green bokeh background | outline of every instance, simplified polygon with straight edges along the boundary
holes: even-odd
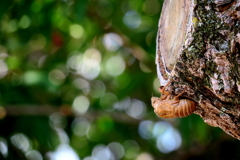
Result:
[[[159,83],[157,78],[155,62],[156,39],[159,18],[163,2],[162,0],[39,0],[28,1],[24,0],[1,0],[0,5],[0,97],[0,159],[33,159],[38,160],[31,151],[34,151],[41,155],[42,159],[51,159],[51,154],[56,153],[60,145],[64,144],[70,147],[81,160],[92,155],[95,147],[100,145],[107,146],[114,142],[121,145],[125,150],[120,159],[125,160],[166,160],[177,159],[181,160],[202,159],[240,159],[240,146],[238,141],[226,134],[221,129],[208,126],[197,114],[185,118],[168,120],[159,118],[154,114],[150,101],[152,95],[160,96],[157,90]],[[167,152],[163,151],[157,147],[157,137],[153,135],[152,128],[158,122],[169,125],[181,138],[180,146]],[[148,124],[144,130],[149,128],[149,132],[140,133],[140,125],[144,123]],[[29,142],[29,147],[25,147],[20,145]],[[8,113],[4,117],[4,108]],[[7,152],[3,149],[7,146]],[[129,109],[130,105],[135,106]]]

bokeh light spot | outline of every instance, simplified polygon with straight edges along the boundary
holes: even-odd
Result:
[[[73,83],[78,89],[83,90],[81,91],[85,94],[88,94],[90,91],[90,85],[88,81],[84,79],[80,78],[79,79],[75,79]]]
[[[178,131],[176,129],[172,128],[168,128],[163,134],[158,136],[157,140],[156,144],[157,142],[157,148],[163,153],[168,153],[178,149],[181,145],[182,140],[180,135]]]
[[[4,157],[6,158],[8,155],[8,146],[7,141],[3,138],[0,137],[0,152],[3,156]]]
[[[116,142],[113,142],[111,143],[107,146],[112,153],[114,157],[115,160],[117,160],[121,159],[124,155],[125,152],[123,147],[120,143]]]
[[[101,55],[99,51],[93,48],[89,48],[91,49],[86,50],[81,61],[82,63],[79,64],[77,68],[77,73],[81,74],[81,75],[87,79],[91,80],[96,78],[99,74],[100,73],[100,69]]]
[[[73,131],[74,134],[78,136],[85,136],[88,132],[90,128],[91,124],[90,123],[87,119],[83,118],[76,118],[72,123],[71,127]]]
[[[117,50],[122,46],[123,42],[121,38],[118,34],[114,33],[107,33],[109,34],[105,34],[103,38],[103,43],[106,49],[110,51],[115,51]]]
[[[58,112],[51,114],[49,118],[49,122],[51,127],[54,129],[56,129],[61,128],[61,129],[65,128],[67,124],[67,120],[66,117],[61,113]]]
[[[53,154],[51,157],[51,160],[80,160],[80,159],[76,153],[69,145],[65,144],[60,144],[62,145],[59,145],[57,149]]]
[[[73,107],[74,111],[78,114],[84,114],[87,110],[90,104],[90,102],[88,98],[84,96],[79,96],[75,98],[73,103]]]
[[[86,157],[82,160],[98,160],[96,158],[92,157]]]
[[[106,87],[104,83],[101,81],[95,80],[97,81],[93,81],[91,84],[91,89],[90,93],[92,97],[97,98],[101,97],[105,92],[106,91]]]
[[[99,62],[98,62],[95,60],[89,59],[85,59],[87,60],[82,61],[81,65],[80,63],[78,70],[77,68],[77,73],[81,74],[84,78],[91,80],[96,78],[99,75],[100,71],[100,67]]]
[[[23,15],[20,20],[18,25],[19,25],[20,28],[24,29],[29,27],[31,23],[31,22],[30,18],[26,15]]]
[[[123,111],[129,107],[131,103],[131,99],[128,97],[126,97],[126,98],[116,103],[114,103],[114,109],[119,111]]]
[[[121,56],[114,56],[112,57],[111,57],[107,60],[106,65],[106,70],[109,75],[113,76],[117,76],[121,74],[125,69],[126,66],[124,65],[126,65],[125,62]]]
[[[126,113],[130,116],[136,119],[139,119],[143,117],[145,113],[146,109],[146,107],[145,103],[144,103],[141,101],[136,99],[132,99],[134,100],[131,100],[131,103],[129,107],[125,109]]]
[[[137,160],[154,160],[154,158],[148,153],[141,153],[141,155],[140,153],[136,159]]]
[[[8,67],[4,61],[0,60],[0,79],[6,76],[8,72]]]
[[[77,24],[72,24],[69,29],[70,31],[70,35],[74,38],[78,39],[82,37],[84,32],[84,30],[82,26]]]
[[[63,129],[59,128],[55,129],[55,130],[59,138],[61,144],[69,144],[69,138],[67,134]]]
[[[146,121],[141,121],[138,127],[138,131],[141,137],[145,139],[149,139],[153,138],[152,132],[154,124],[153,122],[149,120],[144,120]]]
[[[84,61],[85,59],[89,59],[96,60],[99,64],[101,61],[101,57],[102,59],[101,54],[97,49],[93,48],[90,48],[86,50],[83,57]]]
[[[30,150],[32,151],[29,151],[25,154],[27,159],[30,160],[43,160],[43,158],[39,151],[34,150]]]
[[[167,129],[172,128],[172,126],[169,122],[165,121],[158,121],[160,122],[156,122],[154,125],[153,129],[153,133],[154,137],[156,137],[157,139],[158,136],[164,134]]]
[[[59,85],[63,83],[65,79],[66,76],[64,75],[66,74],[62,73],[64,72],[58,69],[55,69],[51,71],[48,76],[50,82],[55,85]]]
[[[14,32],[18,29],[17,20],[15,19],[11,20],[10,20],[7,25],[6,30],[6,32],[10,33]]]
[[[128,11],[124,16],[123,21],[126,26],[132,29],[138,28],[139,27],[141,23],[141,19],[138,13],[134,11]]]
[[[112,155],[111,151],[104,145],[100,144],[96,146],[95,146],[92,151],[92,157],[93,157],[98,160],[110,160],[110,159]]]
[[[47,58],[46,54],[45,56],[44,54],[43,56],[39,58],[38,63],[38,67],[41,68],[44,64]]]
[[[133,140],[128,140],[124,142],[123,145],[125,152],[125,157],[129,159],[134,159],[139,154],[139,150],[140,150],[139,146],[137,142]]]
[[[100,141],[102,137],[102,133],[101,130],[98,129],[97,125],[92,124],[88,133],[87,134],[87,138],[92,141],[95,142],[99,142]]]
[[[81,65],[82,61],[82,57],[83,57],[82,53],[75,51],[71,52],[70,55],[72,53],[73,54],[69,59],[68,57],[67,63],[67,67],[71,69],[77,70],[77,69],[80,63]]]
[[[44,79],[42,73],[41,73],[37,71],[26,71],[23,76],[23,80],[25,84],[29,85],[33,85],[39,83]]]
[[[95,79],[99,74],[100,72],[100,67],[101,55],[99,51],[95,49],[91,48],[92,49],[88,49],[84,54],[82,54],[78,52],[73,52],[74,55],[69,58],[67,62],[67,67],[76,71],[76,73],[81,75],[85,78],[91,80]]]
[[[21,61],[19,57],[13,56],[9,56],[6,60],[7,64],[9,69],[11,70],[19,68],[20,64],[21,66]]]
[[[13,135],[10,139],[12,144],[17,148],[23,151],[24,152],[28,151],[30,148],[30,144],[29,140],[24,134],[20,133]]]

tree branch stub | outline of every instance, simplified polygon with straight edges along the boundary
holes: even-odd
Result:
[[[157,49],[156,58],[157,72],[160,82],[160,86],[165,86],[169,80],[173,81],[167,89],[172,95],[177,95],[185,89],[186,93],[182,98],[186,98],[196,102],[198,105],[194,113],[199,115],[203,118],[204,122],[212,126],[221,128],[227,133],[240,140],[240,132],[238,128],[240,127],[240,119],[239,115],[240,111],[240,19],[240,0],[182,0],[178,1],[164,1],[163,9],[159,23],[159,30],[157,40]]]

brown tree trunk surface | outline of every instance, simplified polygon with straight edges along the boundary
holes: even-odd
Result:
[[[240,19],[240,0],[165,0],[159,24],[159,30],[157,40],[157,52],[156,57],[157,71],[161,86],[165,86],[168,81],[173,81],[166,89],[172,94],[177,95],[185,89],[186,93],[181,98],[189,99],[196,102],[197,106],[194,113],[201,116],[205,123],[215,127],[219,127],[232,136],[240,140]]]

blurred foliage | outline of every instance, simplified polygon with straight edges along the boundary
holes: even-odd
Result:
[[[68,155],[68,160],[76,160],[80,159],[89,160],[113,160],[117,159],[128,160],[135,159],[139,160],[170,159],[226,159],[225,152],[234,147],[234,153],[227,160],[240,158],[239,143],[219,129],[207,126],[199,116],[193,115],[186,118],[166,120],[157,117],[154,113],[149,100],[153,94],[159,96],[157,89],[159,84],[155,68],[155,57],[157,28],[163,0],[64,0],[60,1],[50,0],[37,0],[33,1],[21,0],[1,0],[0,5],[0,79],[0,119],[0,159],[19,159],[40,160],[44,159],[59,160]]]

